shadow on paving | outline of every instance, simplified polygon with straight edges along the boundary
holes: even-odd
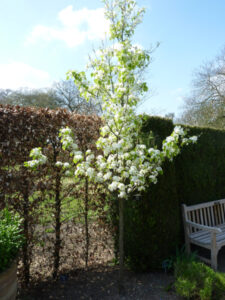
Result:
[[[166,292],[166,287],[173,282],[173,277],[164,273],[155,273],[135,274],[129,271],[125,271],[125,287],[126,293],[122,296],[118,294],[118,268],[114,267],[102,267],[100,268],[90,269],[86,271],[84,270],[79,270],[61,275],[57,281],[38,282],[32,286],[31,285],[27,291],[19,289],[19,294],[17,299],[22,300],[27,300],[68,299],[66,300],[87,299],[99,300],[108,299],[139,299],[143,300],[147,299],[152,300],[163,300],[167,299],[170,300],[181,299],[172,292]]]

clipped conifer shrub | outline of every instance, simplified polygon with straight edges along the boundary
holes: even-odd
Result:
[[[184,242],[183,225],[182,221],[181,208],[182,203],[189,205],[225,198],[225,131],[207,128],[193,127],[185,126],[188,130],[190,135],[199,135],[198,142],[183,149],[180,155],[172,162],[166,162],[163,167],[164,174],[159,177],[156,185],[151,184],[145,193],[141,195],[134,195],[131,199],[126,202],[125,213],[125,255],[128,266],[137,271],[146,271],[152,269],[158,269],[162,267],[162,262],[175,253],[177,247],[181,247]],[[174,126],[171,120],[155,117],[143,116],[144,121],[141,135],[147,145],[161,147],[162,140],[171,133]]]

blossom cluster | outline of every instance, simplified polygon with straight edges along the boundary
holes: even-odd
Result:
[[[151,183],[157,183],[157,178],[159,174],[162,174],[162,164],[166,158],[172,159],[180,153],[180,143],[187,144],[197,142],[197,137],[193,137],[189,138],[185,137],[186,134],[182,127],[176,126],[173,132],[163,143],[162,151],[154,148],[148,148],[142,144],[135,144],[131,136],[125,136],[118,138],[108,130],[106,126],[102,128],[102,134],[97,143],[97,147],[103,151],[103,155],[95,156],[90,149],[87,151],[85,156],[86,158],[81,160],[77,165],[74,175],[77,177],[82,176],[87,176],[91,180],[104,185],[108,187],[108,190],[112,192],[116,191],[121,198],[127,198],[130,193],[135,190],[140,192],[145,190],[146,186]],[[104,137],[107,132],[108,136]]]
[[[30,157],[33,159],[24,163],[25,166],[31,168],[31,169],[35,169],[40,165],[42,165],[46,163],[47,162],[47,158],[46,156],[42,154],[42,150],[41,147],[36,147],[38,148],[33,148],[30,153]]]
[[[73,162],[76,164],[78,162],[83,160],[83,155],[73,137],[74,137],[72,130],[68,127],[61,129],[59,135],[61,139],[63,150],[68,149],[73,157]]]

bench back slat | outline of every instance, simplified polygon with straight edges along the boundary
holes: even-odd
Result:
[[[200,223],[200,217],[199,219],[200,210],[198,210],[200,209],[196,210],[197,219],[197,223]]]
[[[219,210],[217,205],[216,205],[212,207],[214,212],[215,225],[217,225],[218,224],[220,219]]]
[[[217,220],[217,225],[222,223],[222,219],[221,208],[221,204],[215,206],[217,218],[216,222]]]
[[[225,199],[221,199],[221,200],[198,204],[197,205],[189,206],[183,205],[185,219],[193,222],[196,223],[208,226],[216,226],[225,223]],[[197,231],[193,227],[191,231]]]
[[[205,222],[204,225],[207,225],[208,223],[207,213],[207,209],[205,208],[203,208],[203,213]]]
[[[225,211],[224,207],[225,205],[224,203],[221,204],[222,218],[222,223],[224,223],[225,221],[224,217]]]
[[[203,218],[203,209],[204,208],[200,209],[200,224],[205,225],[205,222]]]
[[[210,211],[210,207],[205,208],[207,209],[207,213],[208,217],[209,226],[212,226],[212,223]]]
[[[191,213],[192,217],[192,221],[195,222],[196,222],[195,211],[196,210],[192,210]]]
[[[214,211],[213,206],[210,206],[209,210],[210,208],[210,213],[212,222],[212,226],[215,226],[215,224]]]

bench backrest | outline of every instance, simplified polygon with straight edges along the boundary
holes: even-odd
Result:
[[[208,202],[190,206],[183,205],[183,216],[185,220],[188,220],[202,225],[211,226],[216,226],[225,223],[225,199],[221,199],[216,201]]]

